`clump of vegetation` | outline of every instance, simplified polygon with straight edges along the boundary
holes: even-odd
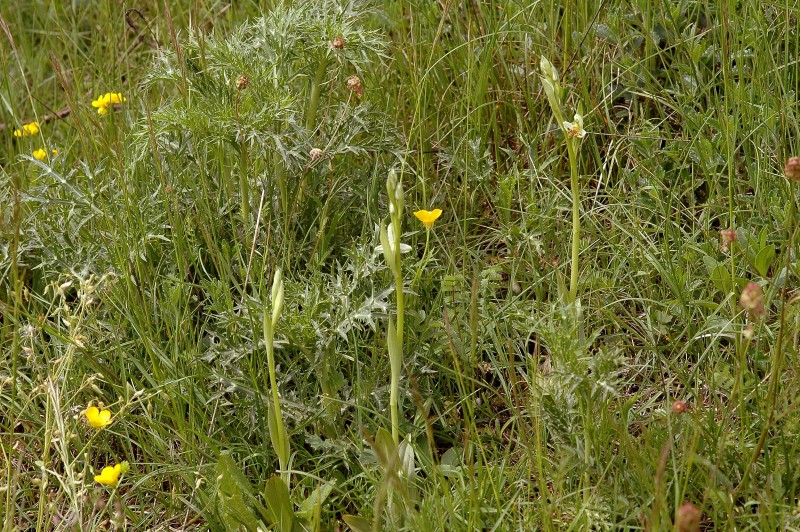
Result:
[[[796,293],[798,130],[793,115],[799,42],[793,9],[752,3],[596,1],[565,7],[556,2],[426,3],[317,0],[257,2],[145,2],[127,11],[112,3],[26,1],[0,16],[0,237],[0,519],[5,529],[444,530],[796,528],[798,519],[796,368],[800,325]]]

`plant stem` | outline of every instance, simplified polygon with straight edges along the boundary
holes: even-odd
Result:
[[[316,127],[316,116],[321,92],[322,84],[327,69],[328,59],[326,54],[320,61],[312,85],[308,113],[306,119],[306,128],[311,136]]]
[[[572,246],[570,288],[570,301],[574,303],[577,297],[578,281],[579,249],[580,237],[580,185],[577,164],[577,151],[575,145],[575,139],[571,138],[567,138],[567,145],[571,176],[572,214]]]

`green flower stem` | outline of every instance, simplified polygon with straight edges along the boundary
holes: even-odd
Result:
[[[791,268],[791,262],[797,230],[795,222],[796,211],[796,201],[794,187],[790,187],[791,198],[788,219],[789,237],[785,253],[786,257],[784,269],[785,273],[781,290],[781,314],[778,334],[775,346],[776,350],[769,376],[769,385],[767,395],[768,413],[759,439],[748,463],[743,472],[742,478],[732,495],[733,500],[747,483],[751,470],[760,456],[774,421],[778,390],[780,382],[784,355],[784,339],[786,328],[786,309],[789,303],[787,293]]]
[[[571,302],[576,301],[578,286],[579,248],[581,227],[580,229],[580,185],[577,164],[576,138],[567,138],[568,155],[570,164],[571,180],[572,210],[572,246],[570,288],[569,293]]]
[[[327,70],[328,58],[326,54],[320,61],[312,85],[308,113],[306,119],[306,128],[311,136],[316,127],[316,116],[320,98],[321,90],[325,74]]]
[[[246,228],[250,222],[250,208],[248,172],[248,156],[247,147],[243,138],[242,140],[239,184],[241,199],[241,207],[242,215]]]
[[[278,457],[281,477],[288,487],[290,483],[290,474],[288,466],[290,453],[289,442],[282,419],[279,394],[278,393],[274,353],[274,330],[280,316],[283,304],[283,286],[281,273],[279,269],[275,275],[272,291],[271,303],[272,311],[268,313],[265,306],[263,321],[264,335],[267,353],[268,368],[272,399],[272,407],[269,413],[269,429],[271,442]]]
[[[412,291],[413,291],[421,276],[422,272],[425,268],[429,259],[430,249],[429,245],[431,229],[426,227],[426,241],[423,256],[419,263],[417,270],[410,286]]]
[[[402,370],[403,348],[404,314],[404,304],[403,281],[402,276],[399,237],[395,250],[397,267],[394,273],[395,281],[395,292],[397,312],[396,320],[397,318],[396,330],[392,331],[390,326],[390,334],[394,332],[395,349],[390,351],[391,379],[390,400],[390,404],[392,427],[392,436],[395,444],[399,444],[399,408],[398,403],[400,374]]]

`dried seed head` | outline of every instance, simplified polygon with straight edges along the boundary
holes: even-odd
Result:
[[[689,405],[685,401],[677,400],[672,403],[672,412],[677,415],[683,414],[689,410]]]
[[[324,151],[318,148],[312,148],[309,153],[312,162],[317,160],[324,156]]]
[[[787,161],[784,168],[784,172],[787,178],[794,181],[800,181],[800,157],[792,156]]]
[[[691,503],[685,503],[677,510],[676,521],[676,527],[679,532],[699,532],[702,513],[696,506]]]
[[[331,44],[332,48],[340,50],[344,48],[346,43],[346,40],[341,36],[336,36],[331,42]]]
[[[235,83],[236,89],[240,91],[246,89],[249,85],[249,81],[248,77],[244,75],[239,75],[241,76],[238,76]]]
[[[732,228],[727,229],[720,230],[720,235],[722,242],[722,250],[727,251],[731,243],[737,241],[737,237],[736,230]]]
[[[361,84],[361,81],[359,77],[355,75],[351,75],[347,80],[347,88],[355,92],[360,96],[362,95],[364,90]]]
[[[755,282],[749,282],[743,290],[740,299],[740,304],[748,313],[751,318],[757,319],[763,316],[765,311],[763,290],[759,284]]]

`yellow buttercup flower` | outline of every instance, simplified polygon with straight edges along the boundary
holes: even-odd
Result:
[[[94,480],[99,483],[108,486],[116,486],[121,476],[127,472],[130,466],[126,460],[120,463],[112,466],[105,466],[100,474],[94,476]]]
[[[428,229],[432,228],[435,221],[440,217],[442,213],[442,209],[435,209],[431,211],[425,210],[419,210],[413,213],[425,226]]]
[[[37,134],[40,130],[40,126],[39,122],[30,122],[22,126],[22,129],[18,129],[13,132],[14,137],[19,137],[32,136]]]
[[[46,159],[48,155],[47,156],[47,151],[43,148],[42,148],[35,150],[32,154],[32,156],[38,160],[42,161]],[[59,152],[55,149],[53,149],[51,153],[53,157],[57,156]]]
[[[116,104],[120,104],[128,100],[120,93],[114,93],[108,92],[92,101],[92,106],[98,109],[98,114],[103,115],[108,114],[108,108]]]
[[[111,411],[106,409],[102,410],[95,406],[91,406],[85,411],[85,415],[89,424],[94,428],[99,429],[111,424]]]

